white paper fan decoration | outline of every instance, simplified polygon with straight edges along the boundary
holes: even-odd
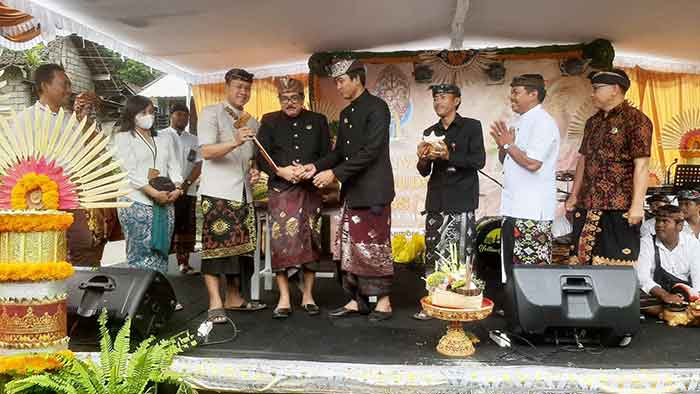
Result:
[[[26,209],[22,202],[24,192],[31,192],[27,188],[41,189],[42,193],[58,193],[58,206],[42,207],[52,209],[105,208],[130,206],[129,202],[117,202],[116,198],[129,194],[132,190],[128,189],[127,173],[122,170],[121,163],[113,158],[116,151],[108,149],[109,136],[95,130],[95,123],[86,129],[86,118],[79,122],[74,113],[66,120],[67,113],[61,109],[55,116],[36,105],[34,113],[26,112],[21,115],[13,114],[8,118],[0,118],[0,209]]]

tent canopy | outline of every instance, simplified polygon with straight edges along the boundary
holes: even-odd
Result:
[[[147,97],[161,98],[176,97],[188,97],[188,89],[187,82],[177,76],[169,74],[165,74],[144,87],[138,94]]]
[[[598,38],[610,39],[623,59],[646,61],[653,55],[668,64],[700,71],[700,25],[696,20],[700,12],[700,3],[696,0],[677,0],[671,3],[654,0],[587,1],[533,0],[523,1],[501,0],[363,0],[341,1],[313,0],[294,1],[278,0],[240,1],[218,0],[176,0],[144,2],[140,0],[5,0],[7,4],[32,15],[41,22],[42,36],[75,33],[163,71],[176,74],[191,83],[219,82],[224,71],[233,66],[250,68],[260,77],[272,74],[304,72],[309,55],[321,51],[375,49],[427,49],[448,47],[454,34],[462,30],[452,22],[462,22],[464,48],[586,42]]]

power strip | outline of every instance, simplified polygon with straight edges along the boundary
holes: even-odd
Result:
[[[491,330],[490,332],[489,330],[489,335],[490,339],[500,347],[504,348],[509,347],[511,347],[511,342],[509,337],[504,333],[499,330]]]

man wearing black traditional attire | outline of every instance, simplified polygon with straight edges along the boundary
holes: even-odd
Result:
[[[328,122],[324,115],[304,109],[304,87],[302,82],[296,79],[282,78],[277,81],[281,110],[263,115],[257,137],[277,169],[273,167],[259,151],[257,162],[260,169],[269,175],[268,185],[269,195],[268,210],[271,226],[271,237],[272,267],[275,272],[280,293],[280,298],[272,318],[280,319],[287,318],[291,312],[288,276],[303,268],[303,290],[302,307],[309,315],[318,315],[319,311],[312,294],[315,272],[314,264],[320,259],[320,220],[321,196],[309,179],[303,179],[304,164],[315,163],[329,152],[330,140]]]
[[[478,207],[479,197],[478,170],[485,166],[485,151],[481,123],[477,120],[460,116],[457,111],[461,102],[461,90],[455,85],[449,84],[431,85],[434,109],[440,120],[423,132],[423,141],[419,144],[417,169],[422,176],[431,176],[428,183],[425,207],[427,215],[425,228],[426,244],[426,269],[428,274],[433,270],[441,255],[448,259],[451,245],[457,246],[459,262],[471,263],[475,230],[475,211]],[[431,318],[421,311],[415,314],[414,319],[427,320]]]
[[[340,318],[359,313],[369,313],[368,297],[374,296],[378,297],[377,305],[369,317],[370,321],[388,320],[392,315],[390,296],[393,279],[393,265],[391,251],[391,203],[395,195],[392,169],[389,152],[390,114],[389,108],[385,101],[369,93],[365,88],[366,72],[363,64],[354,59],[344,59],[331,64],[330,76],[335,79],[337,89],[350,104],[340,112],[340,122],[335,150],[315,164],[307,166],[307,176],[315,172],[314,183],[317,187],[324,187],[337,179],[342,183],[341,198],[344,202],[341,215],[336,255],[341,261],[343,287],[351,301],[330,313],[330,318]]]

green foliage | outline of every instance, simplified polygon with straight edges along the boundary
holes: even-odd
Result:
[[[28,68],[33,71],[48,60],[44,58],[45,44],[39,44],[23,52],[25,62]]]
[[[443,283],[446,279],[447,278],[447,274],[446,273],[437,271],[429,275],[426,279],[426,281],[429,287],[436,287]]]
[[[466,285],[466,281],[464,279],[460,279],[455,281],[450,285],[451,290],[452,289],[455,290],[463,287]]]
[[[117,78],[118,78],[122,81],[142,87],[153,81],[163,74],[159,71],[151,68],[135,60],[124,58],[118,53],[104,47],[98,45],[97,49],[99,52],[111,65]]]
[[[117,60],[115,72],[118,77],[123,81],[131,83],[136,85],[142,87],[148,84],[159,77],[162,73],[134,60],[128,59],[123,60]]]
[[[126,321],[113,340],[107,328],[107,313],[104,309],[99,319],[101,338],[100,345],[99,366],[91,360],[84,361],[76,358],[60,358],[65,367],[58,371],[31,376],[9,382],[6,386],[4,394],[137,394],[152,393],[156,383],[171,383],[177,385],[179,394],[192,394],[196,392],[180,375],[168,370],[175,356],[195,344],[194,339],[188,334],[179,335],[165,340],[158,341],[151,337],[142,342],[134,352],[130,354],[130,320]]]

